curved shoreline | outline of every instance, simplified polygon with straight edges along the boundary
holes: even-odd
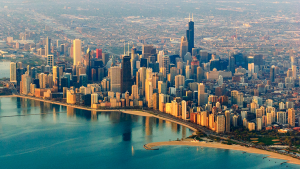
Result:
[[[169,141],[167,142],[155,142],[147,144],[146,145],[147,147],[152,148],[158,147],[161,146],[186,146],[195,146],[202,147],[217,148],[231,150],[241,151],[249,153],[267,155],[268,158],[273,158],[277,159],[286,160],[287,162],[288,163],[300,165],[300,160],[289,156],[276,153],[268,151],[250,147],[245,147],[238,145],[228,145],[214,142],[210,143],[200,142],[178,141]]]
[[[198,131],[197,129],[186,124],[176,121],[159,116],[149,113],[143,111],[129,110],[123,109],[125,110],[119,109],[109,109],[105,110],[101,109],[94,109],[86,107],[75,105],[64,103],[48,100],[43,99],[29,96],[17,95],[7,95],[5,96],[0,96],[0,98],[3,98],[8,97],[6,98],[12,97],[16,97],[29,99],[47,103],[59,105],[84,110],[98,112],[120,112],[128,114],[142,116],[149,117],[153,117],[171,122],[175,123],[188,128],[192,130],[193,131]]]
[[[289,156],[276,153],[249,147],[245,147],[238,145],[228,145],[214,142],[212,143],[197,142],[179,141],[168,141],[166,142],[157,142],[146,144],[147,147],[152,148],[159,146],[181,145],[192,146],[196,146],[214,148],[233,150],[248,152],[248,153],[263,154],[268,155],[269,158],[274,158],[283,160],[287,160],[287,163],[290,163],[300,165],[300,160]],[[113,109],[108,110],[94,109],[89,108],[81,106],[74,105],[62,103],[60,102],[54,102],[50,100],[47,100],[28,96],[14,95],[9,95],[5,96],[0,96],[0,98],[9,97],[16,97],[29,99],[48,103],[53,104],[75,108],[83,110],[98,112],[121,112],[127,114],[142,116],[149,117],[153,117],[171,122],[184,126],[192,130],[193,131],[198,131],[197,129],[187,124],[182,123],[171,119],[166,118],[146,112],[142,111],[131,110]]]

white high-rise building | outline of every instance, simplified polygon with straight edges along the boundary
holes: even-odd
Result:
[[[117,92],[121,92],[121,68],[118,66],[113,66],[115,67],[111,67],[110,70],[110,78],[111,86],[110,84],[111,90],[112,91],[116,93]]]
[[[157,60],[159,64],[159,68],[163,67],[163,63],[162,59],[163,61],[164,51],[159,51],[158,55],[157,56]]]
[[[92,95],[91,93],[91,106],[93,106],[93,104],[97,104],[98,102],[98,94],[97,93],[93,93]]]
[[[10,65],[10,82],[17,82],[16,75],[16,63],[15,62],[11,62]]]
[[[257,118],[256,121],[256,130],[259,131],[262,129],[262,118]]]
[[[75,39],[73,42],[73,65],[78,65],[81,61],[81,41],[79,39]]]
[[[138,88],[138,86],[136,85],[132,85],[132,99],[134,100],[139,99]]]
[[[221,75],[219,75],[218,84],[220,86],[224,85],[223,84],[223,76]]]

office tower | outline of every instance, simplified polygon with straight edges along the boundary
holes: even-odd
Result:
[[[159,51],[158,55],[157,56],[157,60],[159,64],[159,68],[163,67],[163,63],[164,51]]]
[[[153,79],[149,78],[147,80],[146,78],[145,91],[145,96],[146,100],[148,103],[148,107],[151,108],[153,107],[153,99],[152,101],[153,97],[153,89],[152,80]]]
[[[60,54],[64,55],[65,53],[65,46],[66,45],[62,44],[60,46]]]
[[[79,39],[75,39],[74,41],[73,39],[73,65],[79,65],[81,62],[81,41]]]
[[[110,84],[111,88],[111,91],[116,93],[117,92],[121,92],[121,68],[117,66],[113,66],[115,67],[111,67],[110,70],[110,78],[111,86]]]
[[[228,70],[232,72],[233,75],[235,72],[235,58],[233,56],[229,55],[229,61]]]
[[[142,52],[143,58],[148,59],[151,55],[156,53],[156,49],[152,47],[154,46],[152,45],[147,45],[143,44],[142,48]]]
[[[137,67],[136,66],[136,62],[138,59],[138,57],[136,53],[136,48],[133,46],[131,50],[131,75],[132,77],[136,75]]]
[[[199,66],[197,68],[197,81],[198,83],[202,82],[204,74],[204,73],[203,69]]]
[[[179,89],[180,85],[181,86],[185,87],[185,77],[182,75],[179,75],[175,76],[175,88],[178,89]]]
[[[53,82],[55,83],[56,78],[59,78],[59,67],[55,66],[53,66]]]
[[[272,119],[273,121],[272,117],[272,113],[267,113],[267,121],[266,125],[268,126],[272,125]]]
[[[194,25],[193,18],[192,16],[192,20],[189,21],[188,26],[188,31],[187,29],[186,34],[188,45],[188,53],[189,51],[192,55],[192,50],[194,47]]]
[[[254,68],[254,66],[255,68],[254,63],[248,63],[248,77],[251,77],[254,72],[255,74]]]
[[[217,118],[217,127],[216,132],[219,133],[224,133],[225,131],[225,119],[224,115],[218,115]]]
[[[261,109],[256,109],[256,118],[262,118],[262,117],[264,114],[263,110],[260,108]]]
[[[284,124],[286,124],[286,112],[280,111],[281,112],[277,112],[277,123]]]
[[[15,62],[11,62],[10,65],[10,82],[14,82],[13,83],[17,82],[17,66]]]
[[[231,125],[230,121],[231,115],[230,116],[230,111],[225,111],[226,127],[226,132],[230,132],[230,123]]]
[[[49,56],[47,55],[51,54],[51,40],[48,36],[46,39],[45,53],[45,56]]]
[[[39,88],[46,88],[46,83],[48,79],[47,76],[48,78],[47,74],[41,73],[38,75],[39,83]]]
[[[231,92],[231,105],[237,104],[238,100],[238,96],[239,92],[236,90],[232,91]]]
[[[270,69],[270,81],[273,82],[275,81],[275,66],[273,65]]]
[[[108,61],[109,61],[109,54],[107,53],[102,53],[102,59],[104,66],[106,66]]]
[[[181,40],[180,51],[180,56],[184,61],[184,57],[188,51],[188,42],[186,38],[187,37],[182,36]]]
[[[96,49],[96,58],[98,59],[102,59],[102,49]]]
[[[132,83],[131,76],[131,57],[129,56],[124,56],[122,60],[121,81],[121,83],[122,91],[120,92],[125,93],[127,90],[131,95],[131,87]]]
[[[98,81],[102,81],[105,75],[103,74],[105,74],[104,69],[105,68],[98,68]]]
[[[54,56],[52,55],[48,55],[47,58],[47,65],[51,66],[52,68],[54,65]]]
[[[186,69],[185,73],[186,79],[191,79],[190,76],[191,72],[190,67],[190,65],[186,65],[185,71]]]
[[[170,60],[169,56],[165,55],[164,57],[163,55],[163,61],[162,59],[163,64],[162,67],[166,69],[166,74],[169,74],[170,72]]]
[[[140,80],[138,83],[139,88],[143,89],[142,90],[141,93],[142,91],[141,95],[145,95],[145,87],[146,75],[146,71],[147,71],[146,67],[141,67],[139,70],[139,78],[140,76],[139,80]]]
[[[297,77],[297,66],[296,65],[292,65],[292,76],[295,80]]]
[[[208,101],[208,95],[209,94],[205,93],[205,85],[203,83],[199,83],[201,84],[198,84],[198,106],[200,106],[205,105]]]
[[[184,100],[181,101],[182,113],[182,118],[183,120],[187,120],[187,112],[186,101]]]
[[[291,127],[295,127],[295,112],[294,108],[290,108],[289,110],[288,108],[288,123]]]
[[[279,105],[279,110],[284,110],[285,108],[285,104],[282,102],[280,102]]]
[[[256,121],[256,130],[258,131],[262,130],[262,118],[257,118]]]

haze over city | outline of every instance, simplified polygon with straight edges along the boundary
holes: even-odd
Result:
[[[299,68],[300,60],[300,2],[296,0],[268,0],[230,1],[206,0],[202,1],[186,0],[109,0],[68,1],[13,0],[0,2],[0,168],[7,168],[108,168],[183,168],[187,166],[213,168],[300,168],[300,104],[299,100],[300,84]]]

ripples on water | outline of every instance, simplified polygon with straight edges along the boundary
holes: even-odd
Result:
[[[143,148],[144,144],[152,142],[174,140],[184,138],[192,134],[192,131],[179,125],[151,117],[143,117],[115,112],[94,112],[79,110],[72,108],[30,100],[17,98],[0,98],[0,161],[1,169],[22,168],[52,168],[124,168],[128,169],[137,168],[181,168],[263,168],[299,168],[298,166],[289,164],[279,165],[283,160],[271,159],[262,159],[263,155],[243,153],[239,151],[225,150],[221,149],[179,146],[170,146],[162,147],[157,151],[148,151]]]

